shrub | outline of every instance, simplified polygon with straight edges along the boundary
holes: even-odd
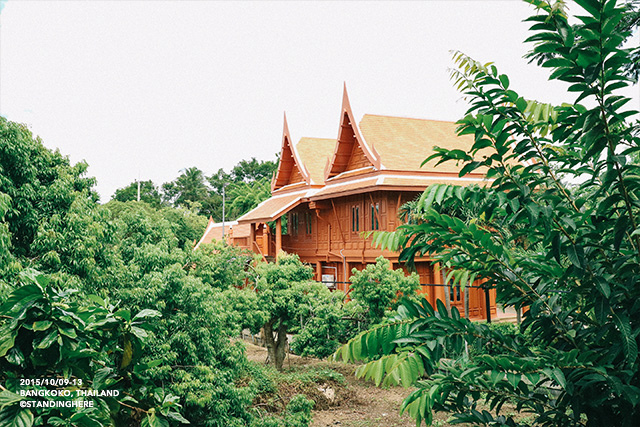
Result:
[[[372,324],[379,323],[385,317],[385,312],[396,309],[402,296],[412,298],[419,287],[419,277],[413,273],[407,277],[402,270],[392,270],[390,261],[381,256],[376,259],[376,264],[370,264],[361,271],[352,269],[351,283],[349,296],[364,307],[366,311],[366,319]]]

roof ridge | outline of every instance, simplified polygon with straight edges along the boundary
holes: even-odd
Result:
[[[314,137],[302,136],[304,137],[300,137],[298,141],[299,142],[303,139],[319,140],[330,141],[336,141],[336,138],[328,138],[318,137]]]
[[[395,118],[411,120],[415,120],[433,122],[449,123],[453,124],[457,124],[457,122],[453,121],[434,119],[421,118],[402,116],[395,116],[391,115],[377,114],[365,113],[362,118],[361,121],[366,116],[384,117],[389,118]]]

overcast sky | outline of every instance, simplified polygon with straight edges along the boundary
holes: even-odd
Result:
[[[520,22],[535,10],[521,1],[323,2],[141,1],[0,1],[0,114],[11,120],[28,124],[49,148],[58,148],[74,162],[87,160],[90,175],[97,177],[102,201],[108,201],[115,191],[137,179],[151,179],[158,185],[176,178],[183,168],[196,166],[209,175],[223,167],[227,171],[242,159],[273,160],[281,145],[283,112],[286,112],[293,140],[306,136],[333,138],[337,137],[343,82],[346,82],[353,110],[358,119],[366,113],[456,121],[467,109],[449,80],[447,68],[452,66],[450,50],[460,50],[483,62],[494,61],[502,73],[510,75],[511,87],[527,98],[556,103],[574,101],[561,84],[547,81],[548,72],[524,61],[527,24]],[[640,97],[637,86],[628,92],[640,110]]]

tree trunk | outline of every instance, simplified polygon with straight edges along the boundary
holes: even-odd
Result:
[[[464,292],[464,314],[466,319],[469,320],[469,287],[472,285],[471,282],[466,284]]]
[[[269,363],[275,361],[275,340],[274,342],[272,323],[270,322],[264,325],[262,331],[264,340],[267,350],[268,354],[267,359],[265,363]]]
[[[283,368],[283,363],[285,359],[286,355],[287,337],[287,328],[282,322],[278,328],[278,334],[276,342],[275,355],[275,366],[280,372]]]
[[[442,278],[444,287],[445,299],[445,303],[447,311],[449,316],[451,315],[451,303],[450,288],[447,282],[446,277],[446,272],[444,267],[445,266],[441,267]]]
[[[274,321],[264,324],[263,331],[268,354],[268,360],[274,363],[275,367],[280,371],[282,370],[286,352],[285,353],[287,343],[286,326],[281,322],[277,329],[277,332],[274,332],[273,325]]]

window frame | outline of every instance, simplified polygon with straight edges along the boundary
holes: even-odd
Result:
[[[380,203],[378,202],[372,202],[370,205],[370,215],[371,213],[370,229],[371,231],[375,231],[380,230],[380,223],[378,217],[379,219],[380,211]]]
[[[360,206],[355,204],[351,206],[351,232],[354,233],[359,233],[360,231]]]

